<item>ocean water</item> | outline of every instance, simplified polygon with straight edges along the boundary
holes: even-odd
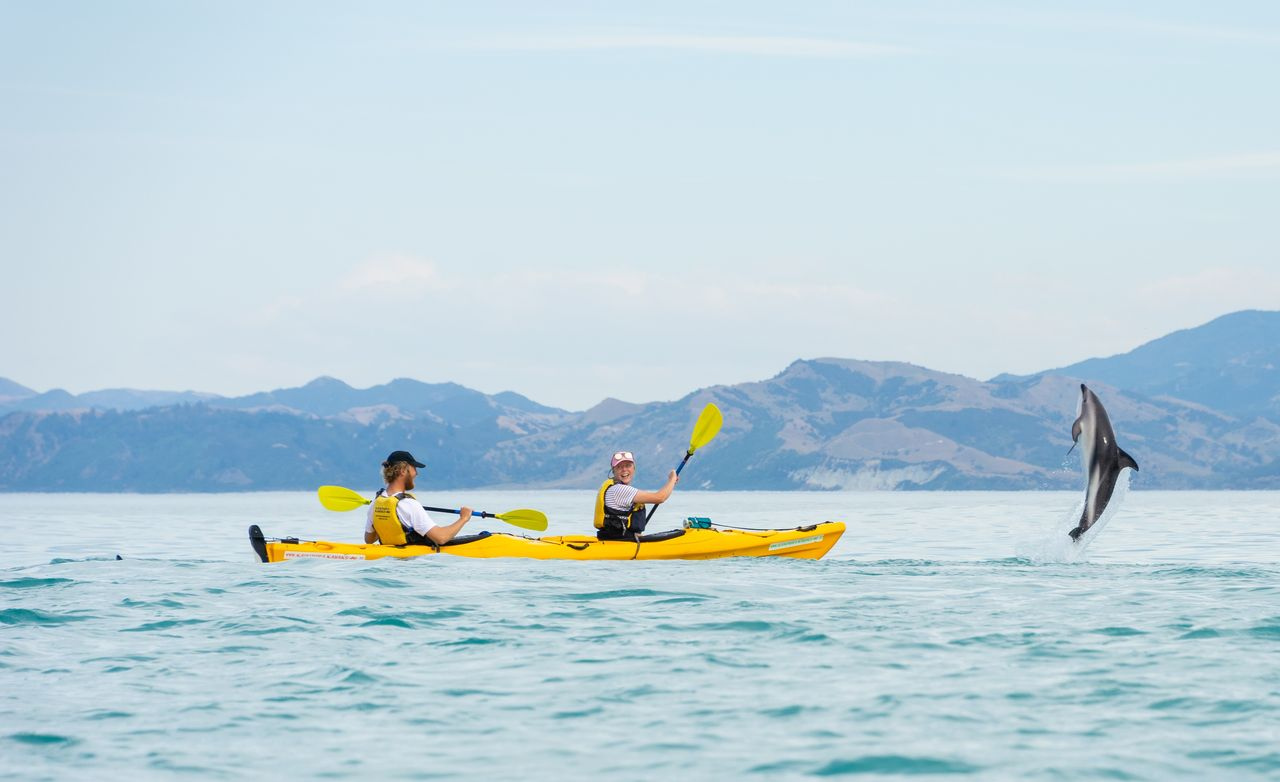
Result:
[[[1081,506],[1076,493],[679,493],[655,515],[652,530],[675,526],[688,514],[746,527],[791,526],[829,519],[846,521],[850,530],[822,562],[736,559],[705,562],[543,562],[432,557],[411,561],[258,563],[245,532],[255,522],[270,536],[356,540],[364,518],[322,510],[312,493],[213,495],[0,495],[0,779],[673,779],[948,778],[1060,780],[1280,779],[1280,493],[1144,492],[1122,494],[1082,549],[1060,544]],[[430,503],[499,511],[533,506],[549,513],[552,533],[582,532],[591,492],[432,492]]]

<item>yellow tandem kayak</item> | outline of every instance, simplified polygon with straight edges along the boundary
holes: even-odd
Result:
[[[401,546],[300,540],[295,538],[267,539],[256,524],[249,528],[250,543],[263,562],[279,562],[290,559],[311,558],[350,560],[372,560],[386,557],[407,558],[438,554],[477,558],[511,557],[544,560],[699,560],[737,556],[821,559],[845,532],[845,523],[829,522],[782,530],[751,530],[688,528],[641,536],[638,541],[600,541],[595,536],[574,535],[533,538],[506,533],[485,533],[457,538],[444,546],[405,545]]]

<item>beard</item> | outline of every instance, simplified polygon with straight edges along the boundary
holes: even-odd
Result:
[[[413,475],[407,474],[405,478],[404,485],[404,491],[412,491],[415,487],[415,479]]]

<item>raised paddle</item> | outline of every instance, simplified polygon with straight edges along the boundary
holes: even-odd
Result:
[[[335,511],[349,511],[373,502],[352,490],[339,486],[327,485],[319,487],[318,494],[321,503],[325,508]],[[494,514],[482,511],[473,511],[473,516],[484,518],[495,518],[518,527],[535,531],[547,530],[548,522],[546,515],[541,511],[529,509],[516,509],[504,513]],[[460,514],[460,509],[450,509],[424,506],[424,510],[452,514]]]
[[[717,435],[722,425],[722,415],[719,409],[712,403],[708,403],[702,411],[695,425],[691,436],[689,448],[676,469],[676,474],[678,475],[695,451],[708,443]],[[653,506],[646,517],[646,525],[657,509],[660,503]]]

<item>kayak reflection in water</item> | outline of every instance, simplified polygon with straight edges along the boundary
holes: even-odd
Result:
[[[447,525],[438,525],[430,517],[421,504],[410,492],[414,487],[418,469],[424,467],[408,451],[393,451],[382,464],[382,473],[385,487],[379,490],[370,507],[365,528],[364,540],[368,545],[376,542],[386,545],[440,545],[452,540],[471,518],[472,510],[468,507],[461,508],[459,520]]]
[[[604,482],[598,492],[595,504],[594,523],[599,540],[633,540],[644,531],[647,522],[646,503],[659,504],[665,502],[671,495],[679,478],[676,470],[671,470],[664,486],[656,491],[642,491],[630,485],[635,473],[635,458],[631,451],[618,451],[613,454],[611,460],[611,477]]]

